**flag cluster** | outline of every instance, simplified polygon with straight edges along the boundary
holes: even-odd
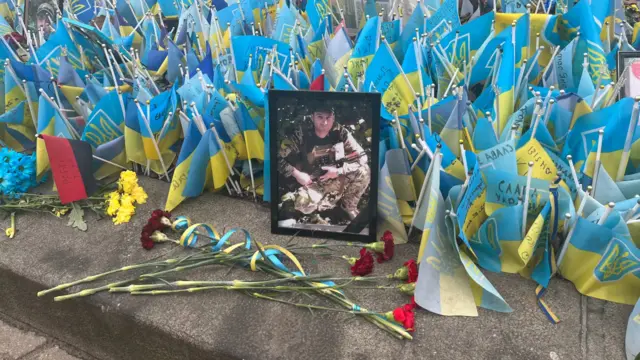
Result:
[[[582,294],[633,305],[640,295],[640,162],[639,101],[619,96],[621,87],[632,73],[615,67],[618,52],[635,50],[640,40],[624,19],[620,0],[540,2],[530,14],[524,6],[464,15],[473,19],[462,25],[457,0],[402,2],[402,7],[377,13],[375,1],[365,1],[360,31],[353,41],[345,25],[339,2],[308,0],[302,10],[288,1],[214,1],[211,6],[198,0],[174,2],[162,0],[98,2],[81,0],[62,10],[53,24],[18,39],[10,28],[1,41],[3,113],[0,117],[0,141],[16,150],[36,150],[38,175],[49,170],[47,151],[35,133],[87,141],[95,153],[94,175],[101,179],[133,165],[172,180],[165,208],[171,211],[185,199],[209,189],[239,193],[251,189],[269,201],[269,134],[267,100],[269,89],[364,92],[382,93],[378,219],[380,231],[391,230],[398,241],[407,241],[412,233],[420,233],[420,271],[415,300],[424,308],[445,315],[476,315],[476,305],[502,312],[511,309],[478,269],[523,274],[539,283],[539,300],[556,272],[573,282]],[[14,28],[24,28],[15,16]],[[170,31],[168,21],[178,22]]]

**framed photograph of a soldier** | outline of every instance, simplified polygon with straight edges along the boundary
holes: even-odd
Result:
[[[623,84],[619,94],[620,98],[627,97],[634,97],[640,96],[640,52],[619,52],[617,61],[618,77],[623,76],[624,78]]]
[[[48,39],[50,34],[54,32],[57,21],[57,14],[62,12],[63,0],[26,0],[24,10],[24,22],[32,38],[34,37],[39,43],[43,43]],[[25,32],[24,36],[28,36]]]
[[[321,92],[303,91],[284,91],[270,90],[268,95],[271,167],[271,195],[271,225],[273,233],[330,238],[357,241],[373,241],[375,237],[378,178],[378,156],[381,98],[379,93]]]

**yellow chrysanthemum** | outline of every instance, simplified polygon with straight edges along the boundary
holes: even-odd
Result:
[[[138,181],[136,173],[132,171],[128,170],[124,171],[120,174],[120,178],[118,182],[119,189],[123,192],[127,194],[131,194],[134,188],[138,185]]]
[[[129,222],[131,218],[135,212],[135,208],[133,204],[134,200],[132,196],[125,194],[121,196],[120,203],[120,208],[118,209],[116,217],[113,220],[114,224],[120,224]]]
[[[131,195],[134,199],[136,203],[141,204],[145,204],[148,197],[148,195],[147,194],[141,186],[137,185],[132,189]]]
[[[109,193],[109,199],[107,200],[108,204],[108,207],[106,211],[109,216],[115,216],[118,211],[121,205],[120,202],[120,194],[116,191]]]
[[[60,218],[66,214],[69,210],[69,208],[63,208],[59,210],[53,210],[53,214],[57,217]]]

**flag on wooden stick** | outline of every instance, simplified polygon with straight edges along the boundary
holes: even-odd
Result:
[[[92,150],[91,145],[87,142],[46,135],[39,135],[44,141],[47,150],[55,184],[60,196],[61,203],[65,204],[80,200],[86,199],[97,190],[97,186],[92,170]]]

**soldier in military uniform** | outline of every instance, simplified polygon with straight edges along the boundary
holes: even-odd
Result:
[[[311,114],[312,126],[306,122],[295,130],[293,134],[282,142],[279,151],[278,164],[280,175],[295,181],[299,189],[282,197],[283,204],[292,200],[295,211],[310,216],[313,222],[320,224],[330,224],[324,219],[320,218],[319,214],[340,206],[352,221],[359,214],[358,205],[362,196],[370,184],[370,171],[366,153],[346,128],[335,121],[334,109],[320,102],[311,105]]]

